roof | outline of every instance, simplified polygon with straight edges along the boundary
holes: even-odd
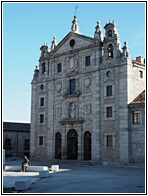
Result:
[[[8,131],[30,131],[30,123],[21,123],[7,122],[3,122],[3,130]]]
[[[137,96],[130,104],[134,104],[145,103],[145,90]]]
[[[132,60],[132,63],[136,63],[137,64],[145,67],[145,64],[139,62],[135,60]]]
[[[71,36],[73,35],[74,36],[87,40],[93,43],[95,43],[95,39],[91,37],[87,36],[77,33],[70,31],[57,45],[54,49],[49,52],[50,55],[53,55],[54,52],[58,50],[58,49],[63,43],[64,42]]]

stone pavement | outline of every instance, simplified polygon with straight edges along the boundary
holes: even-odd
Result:
[[[39,180],[40,180],[38,173],[39,172],[14,172],[7,171],[3,172],[3,187],[7,188],[8,187],[15,187],[15,181],[20,180],[27,179],[31,178],[31,182],[34,183],[38,181]]]
[[[129,193],[129,194],[133,193],[145,193],[145,169],[143,168],[119,167],[115,167],[91,165],[82,165],[60,164],[60,170],[57,172],[50,173],[48,177],[44,178],[39,178],[38,172],[9,172],[7,171],[3,172],[3,187],[10,187],[14,186],[15,181],[19,178],[31,178],[32,184],[30,188],[24,191],[18,191],[21,193],[46,193],[50,194],[55,193],[73,193],[78,194],[78,193],[82,194],[89,193]],[[6,165],[15,165],[22,162],[16,161],[6,162]],[[30,165],[42,165],[45,163],[41,163],[33,163]]]

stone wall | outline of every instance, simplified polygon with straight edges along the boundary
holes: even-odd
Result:
[[[4,144],[3,144],[5,151],[6,158],[7,157],[23,157],[25,155],[29,156],[29,153],[30,149],[24,149],[24,146],[25,140],[29,140],[30,142],[30,132],[24,132],[8,131],[4,131],[3,136],[3,142]],[[5,149],[5,143],[5,139],[10,139],[11,141],[11,148],[9,149]]]

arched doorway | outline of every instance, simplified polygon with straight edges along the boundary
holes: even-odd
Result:
[[[87,130],[84,134],[84,160],[91,160],[91,133],[88,131]]]
[[[61,133],[57,132],[55,135],[55,158],[57,159],[61,159]]]
[[[68,131],[67,136],[67,159],[72,160],[77,160],[78,154],[78,136],[77,132],[73,129],[72,129]]]

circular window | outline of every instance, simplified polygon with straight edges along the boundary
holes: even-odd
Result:
[[[106,74],[107,77],[110,78],[111,78],[112,74],[111,70],[110,72],[109,70]]]
[[[73,47],[75,43],[75,40],[73,38],[70,42],[70,46]]]
[[[44,89],[44,85],[41,85],[40,88],[42,91]]]

